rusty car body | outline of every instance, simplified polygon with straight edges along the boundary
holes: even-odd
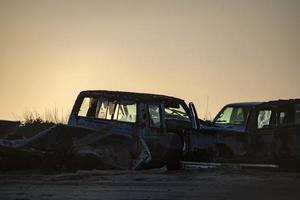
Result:
[[[85,91],[80,93],[73,108],[68,124],[71,127],[78,127],[91,129],[104,136],[109,143],[98,145],[98,147],[109,146],[115,146],[120,143],[129,150],[129,156],[132,160],[130,168],[135,169],[141,166],[146,168],[153,167],[160,167],[166,164],[169,169],[179,168],[179,161],[182,157],[182,152],[184,145],[184,136],[194,128],[196,128],[196,116],[192,114],[195,110],[192,102],[189,107],[182,99],[163,95],[148,94],[124,92],[100,91]]]
[[[229,162],[266,163],[275,163],[282,167],[292,167],[299,166],[300,162],[300,99],[291,99],[289,100],[281,100],[265,102],[241,103],[237,103],[226,105],[217,115],[211,123],[202,124],[201,129],[192,133],[188,139],[189,155],[194,159],[210,161]]]

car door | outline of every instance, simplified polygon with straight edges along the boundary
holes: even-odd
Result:
[[[276,110],[274,107],[268,106],[258,106],[254,114],[255,114],[254,127],[252,135],[252,142],[251,144],[252,154],[250,157],[254,160],[251,160],[260,163],[268,163],[273,162],[275,153],[275,145],[274,147],[276,125],[277,117]]]
[[[277,117],[278,115],[278,124],[277,128],[275,132],[275,140],[276,158],[278,162],[288,162],[293,160],[299,158],[300,150],[300,103],[294,103],[288,100],[287,102],[278,106]]]
[[[157,102],[152,102],[154,103],[147,102],[149,103],[145,104],[146,112],[145,125],[146,129],[144,137],[147,144],[151,153],[153,163],[158,163],[162,162],[162,155],[164,151],[163,137],[165,136],[165,129],[162,118],[163,118],[162,107],[163,105]]]

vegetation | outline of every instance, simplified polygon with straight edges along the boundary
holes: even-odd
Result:
[[[38,133],[55,125],[60,124],[67,124],[67,122],[69,115],[61,109],[60,111],[56,107],[52,109],[45,109],[44,113],[41,114],[36,111],[34,111],[28,110],[24,112],[22,117],[18,117],[21,123],[17,130],[13,133],[8,135],[8,138],[13,139],[28,138],[33,136]]]
[[[25,126],[31,124],[36,124],[34,123],[41,124],[66,124],[69,116],[69,114],[65,113],[62,108],[61,111],[58,110],[57,107],[52,108],[54,109],[45,109],[44,113],[42,114],[39,113],[35,111],[32,111],[28,110],[23,113],[23,118],[20,120],[22,125]]]

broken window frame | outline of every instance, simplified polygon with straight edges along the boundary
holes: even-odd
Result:
[[[109,102],[107,98],[100,97],[98,98],[97,107],[97,117],[95,118],[100,119],[101,119],[105,120],[106,118],[107,111],[108,107],[108,104]],[[101,117],[100,114],[101,108],[103,103],[104,107],[105,105],[105,110],[104,117]],[[101,105],[98,104],[101,102]]]
[[[169,118],[167,114],[168,112],[165,110],[169,109],[170,106],[165,106],[170,103],[166,103],[165,102],[163,111],[164,113],[164,120],[176,120],[188,122],[192,124],[192,119],[191,119],[192,117],[189,111],[189,108],[182,104],[183,103],[177,102],[169,102],[172,104],[178,104],[179,106],[178,110],[173,113],[180,113],[180,112],[184,111],[184,115],[186,116],[177,115],[178,116],[180,116],[180,118],[178,117],[173,117]],[[179,110],[180,107],[183,110],[181,111]],[[168,115],[171,115],[176,116],[176,115],[170,114]]]
[[[148,103],[147,106],[147,113],[149,117],[148,118],[149,127],[151,128],[162,129],[162,111],[161,107],[159,103]],[[151,124],[151,120],[150,107],[149,108],[150,104],[152,106],[157,106],[159,110],[159,124],[158,126],[154,126],[152,122]]]
[[[280,127],[293,126],[295,123],[295,108],[293,104],[284,104],[282,105],[278,105],[277,110],[277,126]],[[281,114],[284,113],[285,113],[285,115],[282,120],[281,118]],[[285,121],[280,121],[283,120]]]
[[[273,129],[277,127],[277,121],[278,119],[277,114],[277,110],[272,107],[261,107],[257,108],[255,116],[255,127],[258,132],[265,130],[268,130]],[[265,125],[261,127],[259,127],[258,123],[258,119],[260,111],[271,111],[270,119],[269,120],[269,124],[267,126]]]
[[[138,118],[138,107],[137,103],[136,103],[132,101],[124,100],[120,100],[119,102],[118,100],[117,107],[118,107],[116,119],[114,117],[114,121],[123,122],[132,123],[136,123]],[[123,108],[129,109],[124,106],[130,106],[128,105],[132,106],[132,104],[135,108],[133,109],[135,109],[134,120],[132,121],[125,119],[127,120],[123,120],[119,119],[119,114],[120,108],[121,108],[125,109]],[[128,109],[127,111],[128,112],[127,114],[131,115]],[[129,116],[125,117],[128,118],[128,117]]]
[[[231,105],[229,106],[225,106],[217,115],[213,121],[213,123],[217,126],[237,126],[246,127],[249,118],[250,112],[250,108],[246,106],[241,106]],[[243,112],[247,112],[245,116],[244,117],[243,115],[244,119],[243,123],[231,123],[230,121],[232,117],[232,114],[235,109],[242,109]],[[229,121],[228,123],[218,123],[218,121],[217,121],[225,110],[229,108],[232,108],[232,110],[230,114]]]
[[[136,124],[138,120],[138,103],[133,101],[127,100],[122,100],[111,98],[110,98],[103,96],[98,96],[91,95],[93,96],[82,96],[77,104],[75,115],[77,118],[92,119],[96,121],[102,121],[107,122],[109,121],[114,122],[127,123],[132,124]],[[133,121],[128,121],[118,120],[118,113],[120,105],[123,102],[131,102],[136,108],[135,120]],[[96,104],[96,111],[95,116],[81,116],[79,114],[82,104],[86,98],[94,99],[97,101]],[[103,102],[108,102],[107,105],[105,116],[105,118],[98,118],[100,109],[99,104],[100,98],[102,101]],[[115,103],[113,111],[114,111],[112,115],[110,115],[110,118],[106,118],[108,117],[109,107],[110,102],[114,102]],[[115,115],[117,109],[117,118],[115,118]],[[88,111],[88,109],[86,114],[87,115]]]
[[[105,120],[110,121],[114,121],[114,115],[116,110],[117,104],[118,106],[118,101],[113,99],[108,99],[108,107],[107,107]],[[109,113],[109,117],[108,119],[108,115]],[[112,107],[109,106],[112,105]],[[109,109],[113,108],[112,109],[112,110]],[[109,112],[112,111],[111,113]]]
[[[78,106],[78,110],[76,116],[78,117],[91,118],[95,118],[97,110],[97,105],[96,105],[95,110],[94,116],[93,116],[89,114],[90,110],[92,107],[90,106],[91,102],[91,98],[92,100],[96,100],[97,102],[97,98],[93,96],[87,96],[83,97],[80,101],[80,102]],[[81,109],[84,104],[82,103],[84,103],[86,99],[90,100],[88,102],[88,106],[85,112],[85,115],[80,115]],[[93,102],[95,103],[93,104],[97,104],[98,103]]]

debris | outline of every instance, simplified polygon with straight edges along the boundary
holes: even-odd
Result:
[[[202,169],[221,168],[233,168],[237,169],[246,168],[259,168],[270,169],[279,168],[279,166],[278,165],[270,164],[259,164],[241,163],[215,163],[197,162],[192,162],[180,161],[181,164],[184,169]]]

